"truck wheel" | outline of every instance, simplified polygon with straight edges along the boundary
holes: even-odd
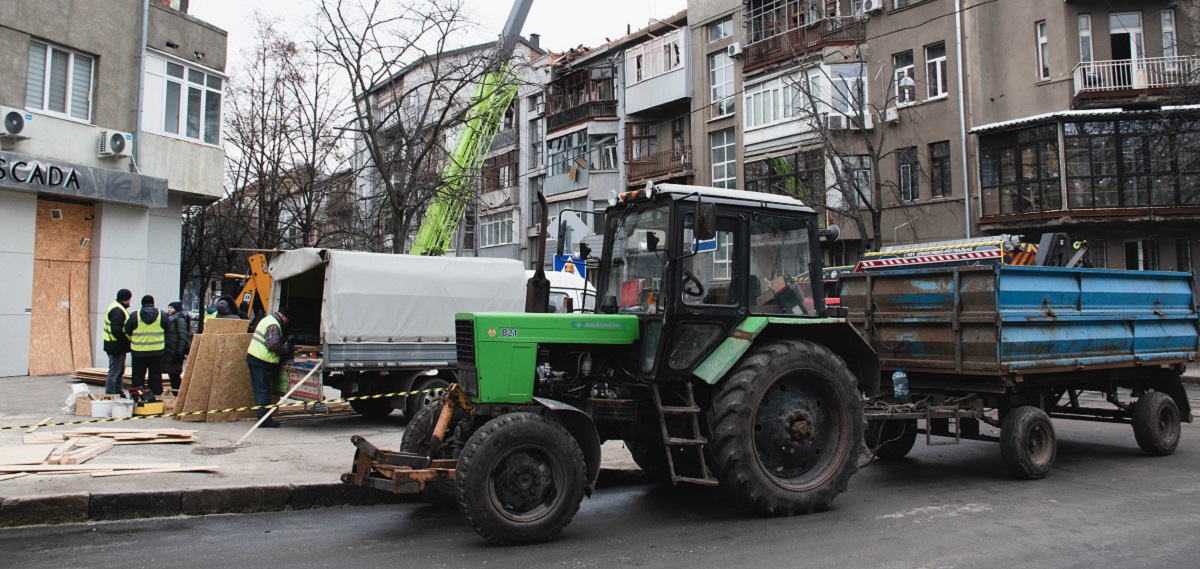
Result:
[[[917,435],[917,422],[914,418],[907,420],[871,421],[866,428],[865,440],[868,451],[872,452],[876,458],[887,460],[896,460],[905,457],[913,448]]]
[[[1141,449],[1150,455],[1161,456],[1172,454],[1177,448],[1181,433],[1180,414],[1174,401],[1166,393],[1155,391],[1146,393],[1138,399],[1133,408],[1132,423],[1136,441]]]
[[[378,398],[356,399],[349,402],[353,410],[364,417],[371,419],[381,419],[386,417],[392,413],[393,409],[389,398],[384,397]],[[359,392],[356,396],[366,395]]]
[[[421,409],[430,406],[438,400],[439,393],[432,392],[418,393],[406,396],[405,401],[405,415],[411,418],[415,418]],[[435,389],[445,389],[449,387],[450,383],[439,377],[427,378],[429,379],[418,380],[413,383],[412,391],[421,391]]]
[[[400,447],[400,451],[428,457],[430,439],[442,407],[439,402],[432,405],[423,407],[409,423],[403,433]],[[429,504],[441,508],[451,508],[455,506],[454,482],[450,481],[427,483],[422,496]],[[438,453],[435,459],[454,459],[456,452],[460,445],[455,445],[449,440],[445,440]],[[457,423],[462,419],[462,412],[456,409],[447,433],[447,439],[452,436]]]
[[[1021,479],[1039,479],[1045,477],[1053,465],[1056,455],[1056,437],[1053,425],[1048,415],[1038,407],[1030,406],[1021,406],[1010,411],[1001,424],[1000,448],[1002,461],[1011,474]]]
[[[521,412],[506,414],[491,420],[473,434],[463,448],[456,472],[456,496],[460,510],[480,535],[497,545],[514,545],[545,542],[555,538],[571,520],[580,507],[586,482],[584,457],[579,445],[563,426],[539,415]]]
[[[850,478],[857,470],[857,461],[863,438],[863,404],[855,378],[847,369],[843,361],[824,346],[805,341],[783,340],[762,345],[746,356],[716,390],[709,414],[719,481],[757,511],[775,515],[809,513],[827,508],[835,497],[846,490]]]

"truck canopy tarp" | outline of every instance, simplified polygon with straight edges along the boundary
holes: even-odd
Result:
[[[323,250],[318,253],[326,262],[325,287],[321,312],[321,331],[325,343],[369,342],[455,342],[454,314],[458,312],[522,312],[525,304],[525,273],[521,261],[505,259],[433,257],[369,253],[334,250]],[[304,266],[312,256],[309,249],[284,253],[277,258],[299,253],[297,260],[278,263],[281,269],[293,270]]]
[[[310,248],[303,248],[295,250],[287,251],[274,255],[269,264],[269,271],[274,281],[281,281],[306,272],[323,264],[322,249]]]

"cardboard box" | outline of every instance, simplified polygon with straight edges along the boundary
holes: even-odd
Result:
[[[74,414],[78,416],[89,417],[91,416],[91,395],[87,396],[83,396],[75,398],[75,410]]]

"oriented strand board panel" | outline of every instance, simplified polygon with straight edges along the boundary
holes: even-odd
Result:
[[[70,330],[70,297],[71,263],[58,261],[34,260],[34,291],[31,309],[30,336],[29,375],[33,376],[71,373],[75,369],[72,353]]]
[[[204,334],[247,334],[250,321],[246,320],[227,318],[211,318],[204,322]]]
[[[189,391],[191,378],[194,369],[201,343],[204,337],[203,335],[194,335],[192,341],[189,353],[185,362],[185,366],[181,378],[180,388],[176,398],[174,408],[175,412],[182,412]]]
[[[92,365],[89,306],[89,271],[90,267],[88,263],[68,263],[71,265],[69,318],[70,322],[70,338],[72,351],[73,365],[72,370],[88,367]]]
[[[210,341],[215,341],[218,346],[218,359],[210,381],[209,410],[249,406],[255,404],[248,367],[245,360],[245,354],[252,338],[251,334],[230,335],[216,335]],[[255,416],[256,411],[244,411],[235,413],[206,414],[206,422],[223,422]]]
[[[93,234],[93,222],[94,208],[90,206],[44,200],[39,200],[37,206],[34,257],[39,260],[67,261],[89,263],[91,256],[91,241]]]
[[[177,412],[190,412],[201,411],[210,409],[209,404],[212,377],[218,364],[219,350],[218,342],[213,340],[219,336],[200,335],[194,338],[203,338],[189,363],[189,370],[186,397],[182,406],[177,404]],[[176,417],[182,421],[195,422],[202,422],[206,420],[204,415]],[[193,346],[197,344],[193,339]]]

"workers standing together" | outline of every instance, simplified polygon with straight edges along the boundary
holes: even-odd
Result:
[[[125,331],[127,313],[132,295],[131,291],[127,289],[119,289],[115,299],[109,306],[106,312],[103,329],[103,347],[108,357],[109,364],[106,378],[105,395],[122,395],[126,355],[130,350],[130,343]]]

